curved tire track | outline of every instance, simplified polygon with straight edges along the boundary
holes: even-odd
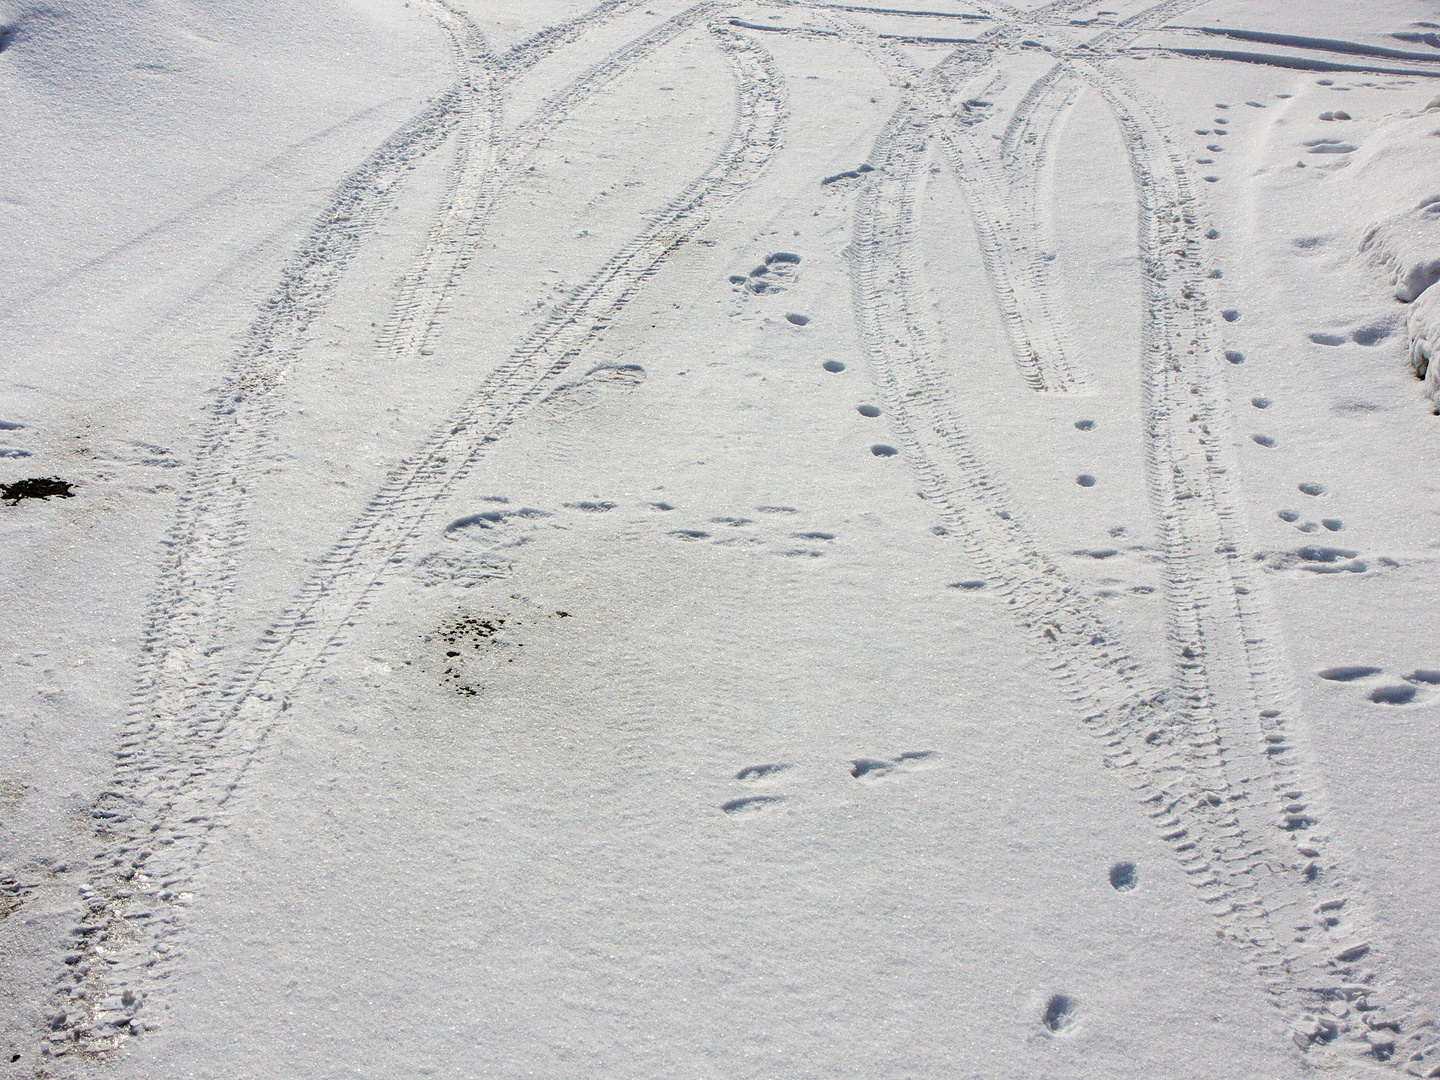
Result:
[[[66,1012],[52,1020],[52,1052],[103,1053],[145,1026],[138,1014],[152,968],[163,962],[191,897],[186,890],[220,814],[298,686],[340,646],[381,585],[424,535],[430,519],[491,443],[531,407],[595,336],[603,331],[670,256],[751,183],[776,151],[785,114],[783,86],[769,54],[749,39],[717,25],[710,31],[738,74],[736,119],[727,143],[710,167],[649,221],[643,230],[534,331],[415,455],[396,470],[268,632],[238,675],[226,683],[188,684],[185,701],[150,698],[123,740],[117,777],[95,810],[112,840],[92,878],[88,911],[74,931],[80,948],[58,999]]]

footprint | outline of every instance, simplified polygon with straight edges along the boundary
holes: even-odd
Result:
[[[1398,705],[1410,703],[1417,695],[1417,688],[1411,684],[1403,686],[1395,686],[1379,687],[1371,691],[1368,695],[1368,699],[1373,703],[1389,705]]]
[[[798,276],[798,265],[801,260],[799,255],[787,252],[777,252],[766,256],[764,263],[756,267],[747,275],[736,274],[729,277],[731,284],[742,286],[746,292],[761,295],[783,292],[791,286]]]
[[[1324,669],[1317,673],[1319,678],[1330,681],[1343,682],[1355,681],[1381,673],[1383,669],[1377,667],[1362,665],[1345,665]]]
[[[1252,406],[1258,409],[1267,409],[1272,403],[1271,399],[1263,397],[1254,397],[1252,400]]]
[[[1432,670],[1418,669],[1410,674],[1402,677],[1408,682],[1429,685],[1440,685],[1440,670]]]
[[[737,772],[735,779],[743,781],[754,781],[769,778],[792,767],[789,763],[765,763],[746,767]]]
[[[952,583],[947,587],[966,591],[977,591],[985,588],[986,584],[983,580],[968,580]]]
[[[1104,560],[1118,556],[1121,553],[1115,549],[1080,549],[1072,552],[1072,555],[1079,557],[1087,557],[1098,560]]]
[[[805,326],[811,321],[809,317],[805,315],[796,313],[787,313],[785,317],[787,321],[793,325],[800,326]]]
[[[852,170],[846,170],[822,179],[822,186],[827,186],[845,179],[857,179],[864,174],[874,171],[874,166],[865,163]]]
[[[584,500],[573,503],[564,503],[566,507],[592,513],[600,513],[607,512],[616,508],[618,504],[610,502],[600,502]]]
[[[683,541],[690,542],[708,538],[710,534],[700,530],[672,530],[669,534]]]
[[[1109,882],[1116,891],[1130,891],[1136,888],[1138,877],[1136,866],[1133,862],[1124,861],[1113,864],[1109,872]]]
[[[788,506],[762,505],[755,508],[757,512],[772,514],[781,513],[791,514],[798,513],[797,509]]]
[[[1244,355],[1240,351],[1234,350],[1224,350],[1224,358],[1230,363],[1234,365],[1238,365],[1243,363],[1245,359]]]
[[[634,364],[603,364],[592,368],[579,379],[560,385],[544,397],[539,404],[543,411],[553,416],[558,416],[592,407],[598,404],[606,393],[631,391],[645,381],[646,373],[642,366]]]
[[[655,502],[649,504],[651,508],[660,511],[671,511],[675,509],[674,505],[664,502]]]
[[[851,775],[858,779],[880,779],[898,770],[907,771],[914,768],[920,763],[935,756],[935,751],[903,752],[893,759],[885,760],[863,758],[852,760]]]
[[[1094,487],[1097,481],[1095,477],[1090,474],[1081,474],[1076,477],[1076,483],[1080,486],[1087,488]]]
[[[846,367],[845,363],[835,360],[828,360],[822,363],[822,367],[825,371],[833,373],[839,373],[844,371]]]
[[[1219,153],[1224,151],[1223,147],[1217,144],[1210,144],[1205,148],[1212,153]]]
[[[1083,431],[1089,431],[1095,429],[1095,422],[1090,419],[1081,419],[1074,422],[1074,428]]]
[[[1222,318],[1228,323],[1234,323],[1240,319],[1241,313],[1236,309],[1226,309],[1221,312]]]
[[[1326,488],[1321,484],[1313,482],[1304,482],[1298,485],[1298,490],[1309,496],[1316,497],[1325,494]]]
[[[1308,148],[1307,152],[1311,154],[1324,154],[1331,155],[1352,153],[1358,149],[1357,145],[1337,139],[1329,138],[1322,138],[1313,140],[1307,140],[1302,144]]]
[[[467,535],[492,530],[503,526],[513,519],[532,520],[550,517],[551,513],[526,506],[518,510],[499,510],[478,512],[455,519],[446,526],[444,532],[451,536]],[[485,501],[495,501],[495,496]]]
[[[732,517],[714,517],[709,519],[711,523],[727,525],[731,527],[740,527],[754,523],[751,519]]]
[[[819,540],[830,541],[836,538],[835,534],[819,531],[814,531],[810,532],[803,532],[791,534],[794,538],[812,540]]]
[[[857,779],[869,776],[882,776],[893,770],[893,762],[863,758],[852,760],[851,775]]]
[[[891,446],[884,444],[876,444],[871,446],[871,453],[876,456],[881,457],[886,457],[898,455],[898,450]]]
[[[1323,332],[1316,332],[1308,335],[1309,340],[1313,343],[1326,346],[1338,346],[1344,343],[1346,338],[1341,335]]]
[[[785,801],[785,796],[767,795],[758,795],[737,798],[729,800],[721,805],[722,811],[727,814],[760,810],[769,805]]]
[[[877,417],[881,415],[881,409],[875,406],[866,404],[857,405],[857,411],[863,416],[869,418]]]
[[[1073,998],[1064,994],[1054,994],[1047,1001],[1042,1017],[1042,1023],[1047,1030],[1053,1033],[1057,1033],[1069,1027],[1074,1021],[1079,1003]]]
[[[1326,530],[1333,532],[1337,532],[1343,530],[1343,522],[1339,519],[1328,518],[1322,519],[1321,523]]]
[[[1276,446],[1276,440],[1272,437],[1262,434],[1252,434],[1251,439],[1257,444],[1263,447],[1272,448]]]

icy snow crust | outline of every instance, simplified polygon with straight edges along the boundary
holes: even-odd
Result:
[[[1420,2],[1286,4],[1248,0],[1034,4],[477,0],[0,4],[4,232],[0,235],[5,691],[0,697],[0,1077],[1146,1077],[1440,1075],[1440,885],[1435,491],[1435,180],[1440,18]]]

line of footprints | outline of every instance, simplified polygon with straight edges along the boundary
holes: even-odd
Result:
[[[854,779],[863,783],[874,783],[896,774],[919,770],[934,762],[935,751],[905,751],[890,759],[858,758],[850,760],[848,771]],[[1056,993],[1048,996],[1041,1011],[1040,1024],[1047,1033],[1060,1034],[1071,1028],[1079,1014],[1079,1002],[1072,994]],[[755,793],[733,798],[721,804],[720,808],[726,815],[740,815],[754,812],[785,801],[786,795],[771,793]],[[749,765],[735,773],[735,780],[745,785],[763,785],[775,780],[792,768],[791,764],[782,762]],[[1133,861],[1117,861],[1108,870],[1108,882],[1115,891],[1123,893],[1134,891],[1139,883],[1138,867]]]

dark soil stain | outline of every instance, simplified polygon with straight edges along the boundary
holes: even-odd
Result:
[[[22,499],[48,499],[53,496],[63,498],[73,497],[73,483],[56,477],[48,478],[32,478],[20,480],[10,484],[0,484],[0,498],[15,506]]]

